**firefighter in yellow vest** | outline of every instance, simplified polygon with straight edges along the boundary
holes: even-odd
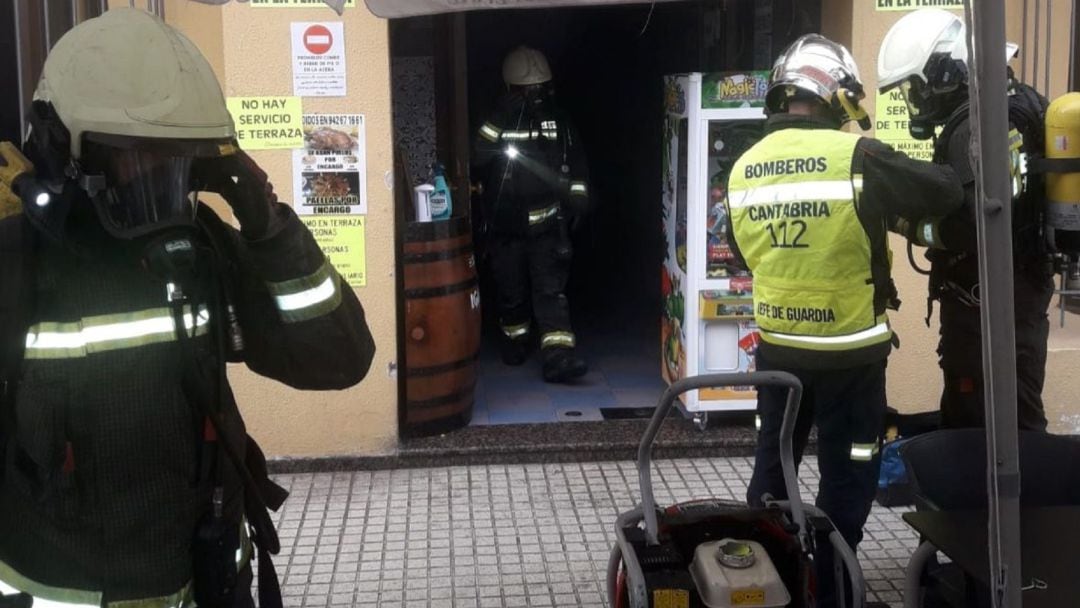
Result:
[[[886,408],[885,361],[896,340],[885,311],[900,304],[890,276],[891,256],[887,239],[887,229],[913,234],[923,218],[937,216],[961,205],[963,198],[954,173],[948,168],[914,160],[873,139],[839,130],[851,120],[868,129],[870,121],[858,103],[865,96],[857,67],[847,48],[813,33],[793,42],[774,65],[767,96],[766,136],[736,161],[729,179],[727,204],[735,243],[753,278],[755,316],[762,338],[757,357],[758,370],[783,370],[799,376],[804,389],[796,433],[796,458],[800,459],[812,424],[818,427],[818,459],[821,477],[817,500],[852,548],[857,546],[874,497],[879,470],[878,453]],[[748,501],[759,506],[765,497],[786,498],[779,456],[779,437],[786,396],[785,391],[766,388],[759,391],[758,408],[761,424]],[[830,551],[818,560],[818,606],[832,606],[836,601]]]

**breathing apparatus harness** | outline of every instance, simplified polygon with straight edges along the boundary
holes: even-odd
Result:
[[[561,145],[561,160],[558,177],[559,192],[569,192],[570,176],[569,153],[574,144],[572,138],[571,131],[565,127],[565,123],[556,113],[557,127],[557,140]],[[520,133],[522,125],[526,118],[526,110],[531,104],[538,105],[544,103],[543,96],[548,94],[545,84],[527,86],[520,94],[520,107],[513,131]],[[503,152],[506,157],[502,174],[496,194],[493,206],[495,215],[501,205],[505,183],[512,178],[513,161],[521,153],[516,146],[510,143]],[[528,126],[530,135],[534,131],[532,117],[530,113]],[[537,130],[541,135],[544,131],[542,127]]]
[[[1016,80],[1009,67],[1008,111],[1010,124],[1016,129],[1012,143],[1013,157],[1012,176],[1014,181],[1013,218],[1013,245],[1019,261],[1017,266],[1033,271],[1052,272],[1053,261],[1042,230],[1046,196],[1044,178],[1032,178],[1047,171],[1043,155],[1045,137],[1044,124],[1047,101],[1032,88]],[[928,65],[929,82],[923,86],[918,80],[910,81],[917,84],[904,88],[910,105],[918,105],[922,111],[909,119],[909,130],[914,139],[933,140],[935,164],[949,164],[949,144],[954,132],[969,119],[970,103],[966,96],[967,69],[963,62],[953,59],[946,54],[935,54]],[[927,256],[934,262],[929,270],[919,267],[915,259],[913,242],[909,239],[907,245],[908,261],[917,273],[930,277],[926,321],[929,326],[934,301],[948,296],[968,307],[978,307],[981,301],[978,279],[972,284],[962,284],[952,279],[954,269],[971,257],[970,252],[935,250]],[[976,178],[973,174],[960,175],[965,181]],[[955,105],[952,111],[944,116],[945,109]]]
[[[203,448],[198,467],[214,480],[211,509],[198,524],[193,543],[194,564],[193,577],[195,601],[200,606],[231,606],[235,596],[240,568],[235,556],[241,547],[234,523],[226,519],[223,512],[224,488],[220,467],[220,454],[224,454],[240,478],[251,539],[258,553],[260,605],[281,606],[280,585],[269,556],[280,552],[280,542],[267,510],[278,510],[288,493],[269,479],[264,455],[251,437],[245,435],[243,453],[230,436],[232,430],[226,417],[226,407],[236,408],[227,384],[226,362],[244,351],[244,342],[224,264],[228,264],[220,238],[223,227],[212,211],[201,207],[197,223],[206,242],[200,244],[194,233],[172,230],[149,242],[144,262],[149,270],[165,282],[178,338],[185,347],[188,357],[182,382],[183,392],[196,409]],[[185,317],[196,319],[204,305],[211,312],[210,325],[214,355],[209,361],[201,360],[205,354],[193,344],[195,322],[190,336],[185,329]],[[201,282],[197,271],[207,269],[209,275]],[[210,285],[207,293],[200,293],[198,285]]]

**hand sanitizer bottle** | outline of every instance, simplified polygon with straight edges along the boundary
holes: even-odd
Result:
[[[440,164],[436,164],[434,171],[434,191],[430,195],[431,217],[432,221],[446,220],[450,219],[452,212],[452,204],[451,193],[446,180],[444,167]]]

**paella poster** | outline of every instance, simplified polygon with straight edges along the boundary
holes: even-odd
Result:
[[[309,216],[301,219],[313,234],[316,241],[340,275],[351,287],[362,287],[366,285],[365,218],[354,216]]]
[[[361,215],[367,213],[365,138],[365,122],[362,114],[304,114],[302,121],[304,148],[293,151],[294,189],[294,205],[298,215]]]

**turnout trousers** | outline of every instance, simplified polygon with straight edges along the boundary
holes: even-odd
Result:
[[[794,453],[798,467],[812,426],[817,425],[820,479],[816,505],[824,511],[853,550],[860,542],[876,491],[880,466],[879,448],[886,412],[885,377],[886,360],[852,368],[837,370],[816,370],[780,369],[762,358],[759,351],[757,369],[783,371],[794,374],[803,384],[802,400],[795,428]],[[758,413],[761,423],[758,437],[753,474],[748,490],[748,501],[751,506],[760,506],[764,495],[777,499],[787,499],[780,459],[780,434],[787,398],[787,389],[775,387],[760,387],[758,394]],[[832,552],[831,547],[819,547],[815,558],[817,574],[819,607],[825,608],[836,605]]]
[[[503,333],[512,340],[525,340],[530,333],[531,321],[535,318],[542,351],[554,348],[573,348],[576,340],[571,328],[568,302],[565,291],[569,275],[571,256],[571,247],[560,218],[552,218],[546,225],[533,228],[525,235],[496,234],[492,246],[492,269],[497,289],[497,300],[500,324]]]

